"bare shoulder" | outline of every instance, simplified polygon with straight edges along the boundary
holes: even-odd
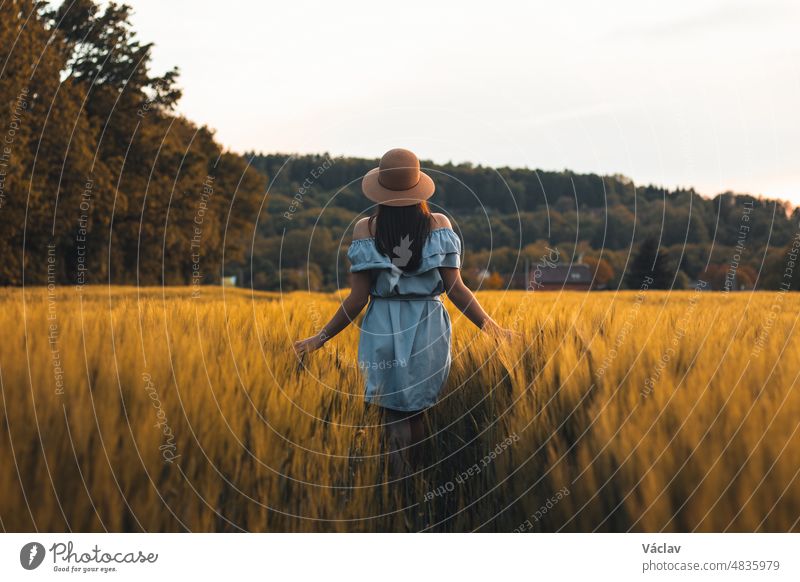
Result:
[[[446,215],[439,213],[431,213],[432,225],[433,228],[452,228],[451,222]]]
[[[370,231],[369,217],[366,217],[359,220],[355,225],[353,232],[353,240],[368,238],[374,235]]]

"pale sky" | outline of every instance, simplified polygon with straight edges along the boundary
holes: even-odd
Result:
[[[155,69],[179,65],[184,95],[179,110],[194,121],[214,128],[221,143],[235,151],[322,153],[377,157],[392,147],[408,147],[425,159],[608,174],[623,173],[641,184],[694,187],[708,196],[729,189],[800,201],[800,3],[788,0],[659,2],[647,0],[599,2],[369,2],[125,0],[135,8],[133,22],[142,40],[155,42]]]

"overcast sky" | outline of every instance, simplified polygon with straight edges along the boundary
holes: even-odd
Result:
[[[583,2],[512,3],[508,2],[359,2],[144,0],[125,0],[135,8],[134,24],[142,40],[155,42],[155,69],[179,65],[184,96],[179,110],[192,120],[216,129],[219,141],[235,151],[314,152],[376,157],[391,147],[408,147],[426,159],[627,175],[639,183],[693,187],[709,196],[728,189],[800,201],[800,3],[791,1]]]

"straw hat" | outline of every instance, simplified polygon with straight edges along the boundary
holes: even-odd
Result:
[[[369,171],[362,180],[362,191],[369,200],[387,206],[410,206],[426,200],[431,197],[435,190],[435,185],[432,179],[426,174],[420,171],[420,164],[416,155],[411,151],[397,147],[385,153],[380,161],[379,167]]]

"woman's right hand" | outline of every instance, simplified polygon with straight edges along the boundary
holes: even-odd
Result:
[[[508,328],[504,328],[491,319],[488,319],[481,328],[482,331],[495,338],[502,341],[509,341],[521,338],[521,333]]]

